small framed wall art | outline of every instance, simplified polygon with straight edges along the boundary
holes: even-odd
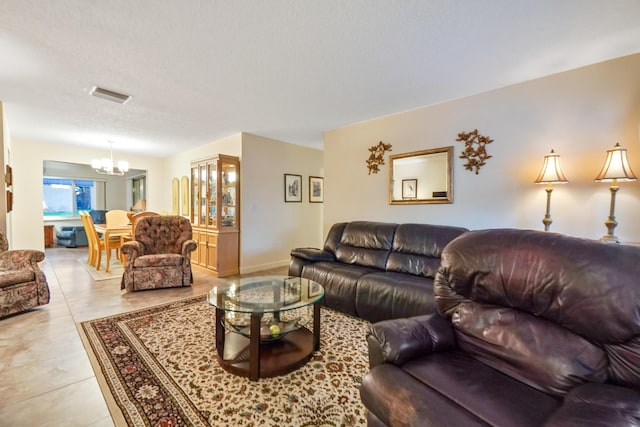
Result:
[[[309,203],[322,203],[324,194],[323,181],[323,177],[309,176]]]
[[[285,195],[285,202],[302,202],[302,176],[293,174],[285,174],[285,189],[284,187]]]
[[[417,199],[417,179],[402,179],[402,199],[404,200]]]

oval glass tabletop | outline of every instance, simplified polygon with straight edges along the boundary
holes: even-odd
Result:
[[[226,311],[246,313],[274,313],[301,308],[320,301],[324,296],[324,288],[318,283],[305,278],[285,276],[260,276],[229,280],[226,284],[214,287],[208,294],[208,303],[219,309]]]

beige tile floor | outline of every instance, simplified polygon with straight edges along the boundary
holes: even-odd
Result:
[[[47,277],[51,292],[51,303],[34,310],[0,320],[0,426],[80,426],[103,427],[114,425],[76,328],[78,322],[146,307],[205,293],[215,284],[224,279],[217,279],[203,269],[194,267],[194,286],[187,288],[178,288],[131,293],[122,293],[119,279],[94,281],[78,260],[86,256],[86,248],[53,248],[46,250],[46,261],[41,265]],[[287,267],[266,271],[264,274],[286,274]]]

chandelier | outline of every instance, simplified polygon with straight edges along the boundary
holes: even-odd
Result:
[[[91,163],[92,166],[95,170],[99,174],[123,176],[129,169],[129,165],[127,161],[121,160],[117,162],[115,170],[114,171],[113,148],[113,141],[109,141],[110,147],[110,158],[93,159]]]

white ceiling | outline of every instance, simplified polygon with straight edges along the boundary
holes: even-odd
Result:
[[[242,131],[297,144],[322,148],[323,131],[357,122],[446,101],[606,60],[640,52],[640,0],[267,0],[0,0],[0,94],[12,138],[106,148],[108,139],[115,141],[114,151],[138,153],[163,157]],[[93,84],[134,96],[123,106],[87,95]]]

